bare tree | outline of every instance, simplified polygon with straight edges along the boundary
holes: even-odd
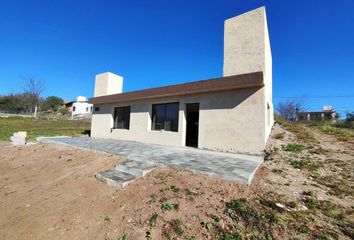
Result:
[[[23,90],[24,90],[24,94],[26,95],[28,106],[27,112],[29,113],[33,113],[35,108],[39,103],[41,98],[40,97],[44,89],[45,84],[35,76],[27,75],[28,76],[23,76],[22,78],[25,82]]]
[[[297,119],[297,116],[299,112],[303,111],[303,104],[301,100],[299,99],[291,99],[293,100],[288,99],[284,102],[279,102],[276,109],[280,116],[287,120],[294,121]]]

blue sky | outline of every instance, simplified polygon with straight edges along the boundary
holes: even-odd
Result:
[[[254,0],[125,0],[108,1],[104,0],[61,0],[55,1],[1,0],[0,8],[0,94],[22,91],[23,84],[22,75],[35,75],[46,83],[44,96],[56,95],[68,100],[80,95],[93,96],[94,78],[96,74],[108,71],[124,76],[124,91],[129,91],[165,85],[205,79],[222,76],[223,50],[223,20],[264,5],[266,5],[273,58],[273,89],[274,103],[287,97],[303,97],[304,104],[308,110],[320,109],[322,105],[329,104],[341,112],[354,109],[354,0],[299,0],[295,1],[273,0],[266,1]]]

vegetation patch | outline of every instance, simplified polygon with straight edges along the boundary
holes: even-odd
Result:
[[[280,133],[276,134],[274,138],[280,140],[284,139],[284,133]]]
[[[297,169],[306,169],[310,171],[317,171],[319,169],[320,165],[314,161],[308,156],[307,156],[298,160],[294,159],[289,159],[290,165]]]
[[[354,187],[350,185],[348,181],[340,179],[335,178],[337,177],[331,176],[320,176],[315,179],[318,183],[323,185],[329,188],[329,194],[340,197],[341,198],[348,196],[353,196],[354,194]]]
[[[158,214],[156,213],[154,213],[150,218],[150,225],[151,227],[155,227],[157,223],[158,218]]]
[[[305,148],[305,146],[300,144],[288,144],[284,146],[283,145],[283,150],[291,152],[300,152],[304,150]]]
[[[27,131],[27,140],[34,140],[40,136],[77,136],[88,133],[90,129],[90,121],[84,120],[64,120],[66,119],[50,120],[29,118],[17,117],[7,117],[9,118],[0,117],[0,140],[5,141],[9,141],[14,132],[23,131]]]
[[[179,208],[179,204],[177,203],[171,204],[167,202],[165,202],[161,205],[161,209],[164,211],[168,211],[173,210],[177,211]]]

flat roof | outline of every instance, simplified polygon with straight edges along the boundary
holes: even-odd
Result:
[[[174,96],[194,94],[212,92],[223,91],[247,88],[255,88],[264,86],[263,77],[263,72],[255,72],[251,73],[237,75],[206,80],[197,81],[180,84],[166,86],[140,90],[123,93],[102,96],[91,98],[88,102],[95,104],[102,104],[122,102],[155,98]]]

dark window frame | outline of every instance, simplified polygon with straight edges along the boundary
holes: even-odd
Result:
[[[113,128],[114,129],[124,129],[129,130],[130,128],[130,120],[131,110],[131,106],[122,106],[120,107],[115,107],[114,110],[113,121],[114,119]]]
[[[179,109],[180,103],[178,102],[167,102],[169,103],[164,103],[152,104],[151,125],[151,130],[159,131],[163,130],[164,131],[178,132],[179,116]]]

